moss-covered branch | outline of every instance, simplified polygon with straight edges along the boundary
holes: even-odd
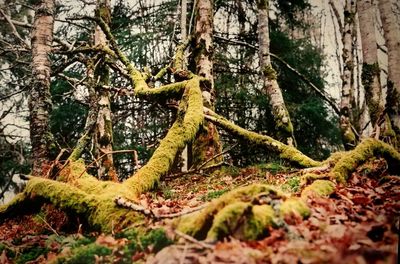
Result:
[[[115,204],[113,198],[121,192],[120,188],[111,189],[107,188],[103,189],[99,195],[90,194],[71,184],[51,180],[37,177],[33,177],[28,183],[23,193],[19,194],[10,204],[0,207],[0,219],[16,213],[21,213],[21,211],[17,212],[15,210],[25,210],[35,204],[47,202],[68,213],[69,212],[83,216],[87,220],[91,227],[107,232],[124,227],[134,223],[138,224],[142,221],[143,217],[135,212],[119,207]]]
[[[230,235],[239,239],[254,240],[266,235],[269,227],[275,227],[281,224],[285,217],[289,217],[293,214],[304,219],[310,215],[310,209],[302,198],[294,197],[290,197],[273,186],[261,184],[253,184],[248,186],[238,188],[231,191],[214,200],[203,210],[181,218],[176,224],[179,230],[198,239],[206,239],[209,241],[216,241]]]
[[[219,126],[225,130],[256,145],[263,146],[277,153],[281,158],[291,162],[301,167],[314,167],[319,166],[323,163],[314,160],[305,155],[296,148],[282,143],[268,136],[262,135],[242,128],[234,124],[223,117],[219,115],[208,109],[205,110],[206,118],[207,119]]]
[[[392,171],[400,171],[400,153],[395,150],[392,146],[381,141],[374,139],[370,138],[363,141],[353,150],[344,153],[341,157],[337,162],[331,171],[331,176],[337,180],[338,182],[345,183],[348,178],[355,169],[360,165],[369,159],[375,157],[382,157],[386,159],[388,163],[389,167]]]
[[[201,91],[199,86],[200,78],[194,78],[188,81],[183,97],[180,103],[178,116],[172,127],[169,130],[166,136],[162,141],[147,164],[143,167],[131,178],[123,183],[128,186],[138,193],[151,189],[158,181],[162,175],[164,175],[170,170],[176,156],[184,147],[189,141],[193,139],[197,132],[201,123],[203,122],[203,108]]]

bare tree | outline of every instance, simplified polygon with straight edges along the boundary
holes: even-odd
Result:
[[[355,16],[355,2],[350,0],[346,0],[345,4],[344,13],[344,22],[342,35],[343,49],[342,58],[343,56],[343,61],[342,88],[341,96],[340,113],[340,125],[342,136],[343,141],[345,149],[349,149],[353,148],[356,144],[356,136],[352,128],[351,119],[352,121],[352,102],[354,87],[354,78],[353,74],[354,64],[352,52],[353,50],[353,41],[352,41],[354,26],[353,27]]]
[[[194,37],[195,47],[193,51],[196,68],[196,73],[200,76],[205,78],[209,81],[203,83],[201,88],[203,97],[203,104],[207,107],[213,109],[215,102],[215,97],[213,69],[213,0],[197,0],[195,8],[196,15]],[[205,121],[200,130],[192,146],[192,156],[191,165],[195,167],[203,163],[211,158],[221,152],[221,145],[216,127],[212,122]],[[221,159],[216,159],[215,162]]]
[[[42,0],[37,3],[35,17],[33,25],[31,45],[32,49],[32,85],[29,99],[30,121],[30,133],[32,148],[33,168],[32,175],[46,175],[50,167],[50,150],[52,142],[52,137],[49,126],[49,116],[52,106],[50,91],[50,84],[51,62],[49,57],[51,52],[53,37],[54,16],[55,6],[54,0]]]
[[[295,145],[295,142],[293,132],[293,128],[287,108],[286,108],[282,93],[277,81],[277,74],[272,66],[269,51],[269,33],[268,0],[260,0],[258,3],[258,27],[259,49],[259,56],[264,88],[265,89],[270,102],[272,113],[274,117],[275,125],[277,132],[277,139],[290,145]]]
[[[111,153],[113,149],[112,145],[113,137],[113,131],[111,115],[111,106],[109,88],[109,81],[110,75],[108,67],[105,62],[106,56],[103,54],[99,56],[94,73],[94,78],[97,83],[96,85],[96,89],[98,108],[99,108],[94,136],[96,158],[102,157],[100,160],[98,171],[98,177],[100,178],[117,181],[117,178],[113,164],[113,157]],[[111,22],[111,15],[110,0],[97,0],[97,11],[104,21],[108,24]],[[100,47],[107,47],[107,41],[105,36],[99,26],[96,26],[94,38],[94,45]]]
[[[378,62],[377,40],[375,32],[375,21],[376,7],[371,0],[359,0],[357,3],[357,8],[360,27],[363,59],[362,77],[362,81],[366,94],[366,101],[369,109],[372,125],[375,131],[379,128],[378,122],[384,111],[384,99],[382,93],[382,89],[380,81],[380,68]]]
[[[398,143],[400,139],[400,63],[399,65],[400,57],[400,25],[394,11],[396,8],[395,1],[389,0],[379,0],[378,5],[381,17],[383,29],[384,29],[384,38],[385,38],[388,56],[388,84],[387,103],[387,107],[391,123],[392,126],[397,139],[397,143],[393,142],[398,147]]]

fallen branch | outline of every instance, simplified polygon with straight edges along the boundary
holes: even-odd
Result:
[[[193,213],[194,212],[198,211],[205,208],[208,204],[204,204],[200,206],[180,211],[182,212],[168,214],[160,215],[155,212],[151,209],[130,201],[121,196],[117,196],[114,200],[116,204],[122,207],[130,209],[134,211],[139,212],[147,216],[157,219],[174,218]]]
[[[280,158],[284,159],[301,167],[317,167],[323,164],[310,158],[304,154],[294,147],[285,144],[268,136],[259,134],[245,129],[238,126],[212,111],[211,109],[204,108],[205,118],[230,133],[244,139],[253,144],[266,147],[271,150],[279,154]]]
[[[183,238],[202,247],[213,250],[214,248],[214,246],[198,240],[194,238],[193,237],[183,233],[178,230],[174,230],[174,233]]]

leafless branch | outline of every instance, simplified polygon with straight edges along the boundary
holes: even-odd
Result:
[[[326,93],[322,90],[321,90],[306,77],[284,60],[278,56],[272,53],[268,54],[273,58],[277,60],[281,63],[287,68],[294,73],[299,77],[308,85],[324,100],[330,105],[337,115],[341,114],[340,113],[339,107],[337,105],[334,99],[332,98]],[[218,39],[229,42],[234,43],[239,45],[243,45],[253,49],[258,50],[258,47],[242,41],[234,40],[218,36],[215,36],[216,39]]]
[[[25,47],[29,48],[30,47],[30,43],[28,41],[23,39],[18,32],[13,22],[10,17],[6,15],[4,11],[0,8],[0,12],[5,19],[7,21],[11,28],[13,35],[23,43]]]

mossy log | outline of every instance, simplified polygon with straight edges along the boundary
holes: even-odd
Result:
[[[369,138],[364,140],[354,149],[350,151],[344,152],[337,161],[330,172],[330,176],[337,181],[341,183],[345,183],[353,171],[360,165],[370,159],[376,157],[381,157],[387,160],[390,171],[399,173],[400,169],[400,154],[395,148],[388,144],[376,139]]]
[[[228,132],[238,137],[242,138],[246,140],[250,143],[258,146],[262,146],[272,151],[277,153],[281,158],[286,160],[290,162],[295,165],[302,167],[316,167],[322,165],[322,163],[314,160],[305,155],[300,151],[296,148],[285,144],[268,136],[259,134],[242,128],[234,124],[223,117],[217,114],[209,109],[205,109],[206,118]]]
[[[115,228],[124,227],[141,219],[137,213],[117,206],[114,201],[115,197],[122,196],[134,201],[143,192],[147,191],[154,187],[163,175],[169,172],[175,157],[183,148],[187,142],[194,138],[203,119],[203,109],[201,92],[199,86],[200,78],[193,78],[186,85],[184,94],[179,106],[178,117],[147,164],[143,167],[129,179],[122,183],[118,183],[107,181],[100,181],[85,172],[86,168],[83,162],[70,159],[68,165],[61,171],[57,181],[35,177],[31,177],[23,193],[15,198],[10,204],[0,207],[0,219],[14,213],[16,209],[20,210],[22,205],[37,201],[49,202],[61,209],[84,215],[88,220],[90,225],[103,231],[108,232]]]
[[[268,227],[277,227],[281,225],[282,221],[285,217],[291,217],[293,214],[301,218],[307,218],[310,214],[310,210],[304,200],[298,197],[292,197],[273,186],[262,184],[254,184],[247,186],[238,188],[231,191],[214,200],[203,210],[179,219],[176,224],[179,230],[198,239],[205,239],[210,242],[223,239],[224,237],[233,236],[239,239],[252,240],[262,237],[268,234]]]

